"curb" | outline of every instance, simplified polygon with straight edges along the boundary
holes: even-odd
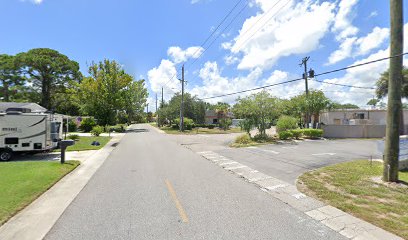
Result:
[[[96,152],[74,170],[59,181],[52,187],[35,200],[28,206],[22,210],[0,227],[0,239],[5,240],[42,240],[66,209],[86,185],[94,174],[110,155],[115,148],[114,143],[119,143],[126,134],[122,134],[114,137],[101,149]]]
[[[273,196],[275,198],[287,204],[296,209],[301,211],[310,217],[342,235],[350,239],[361,240],[403,240],[403,239],[372,224],[355,217],[332,206],[325,204],[298,191],[296,186],[270,176],[265,174],[211,151],[206,151],[202,152],[198,152],[201,156],[230,172],[243,178],[248,182],[254,184],[262,190]]]

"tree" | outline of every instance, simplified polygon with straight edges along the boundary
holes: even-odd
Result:
[[[192,119],[196,123],[204,123],[205,119],[205,107],[206,107],[205,103],[200,100],[195,96],[190,96],[192,95],[188,93],[184,93],[184,117]],[[176,93],[170,100],[167,105],[166,103],[160,110],[159,113],[161,119],[168,119],[171,124],[175,119],[180,117],[180,113],[181,95],[180,93]]]
[[[374,107],[381,101],[378,99],[372,98],[374,99],[370,99],[367,103],[367,105],[370,105]]]
[[[80,86],[80,96],[84,113],[95,117],[100,125],[114,125],[116,122],[117,113],[124,110],[126,105],[126,101],[129,100],[127,91],[130,91],[133,80],[133,77],[126,73],[118,63],[114,61],[105,60],[96,64],[95,63],[90,66],[89,71],[90,77],[85,77]]]
[[[305,117],[307,112],[308,113],[314,116],[314,129],[316,126],[316,124],[319,120],[320,112],[323,110],[328,109],[331,107],[332,103],[324,94],[322,91],[316,90],[311,90],[310,92],[309,90],[309,95],[303,94],[295,97],[296,100],[299,107],[304,115]]]
[[[40,104],[47,109],[53,109],[56,105],[53,96],[57,93],[64,93],[66,89],[72,85],[72,82],[79,82],[82,76],[79,70],[79,64],[76,62],[71,60],[66,56],[58,52],[58,51],[46,48],[38,48],[36,49],[32,49],[25,53],[21,53],[16,56],[16,60],[22,70],[27,76],[32,84],[32,88],[40,97]]]
[[[244,98],[238,98],[237,101],[232,110],[236,118],[250,119],[257,128],[259,132],[262,137],[267,137],[266,130],[270,123],[278,117],[280,113],[280,100],[274,97],[266,91],[263,91]]]
[[[387,96],[388,92],[389,78],[389,70],[388,70],[381,74],[381,75],[379,79],[377,80],[376,85],[376,92],[377,98],[381,99],[382,98],[386,96]],[[402,72],[402,77],[403,75],[402,82],[402,97],[407,98],[408,98],[408,69],[407,67],[403,67]]]
[[[0,78],[1,88],[0,86],[2,96],[4,101],[8,102],[12,100],[15,100],[17,95],[17,91],[20,87],[24,85],[25,80],[21,73],[20,69],[16,63],[14,56],[4,54],[0,54]]]
[[[349,103],[343,104],[338,103],[336,102],[332,102],[330,106],[328,107],[331,109],[359,109],[359,107],[357,105]]]
[[[147,100],[148,94],[147,89],[145,86],[145,81],[143,78],[142,80],[136,81],[131,82],[123,97],[125,98],[124,101],[124,110],[127,116],[127,120],[129,124],[133,121],[135,121],[140,117],[137,117],[143,115]]]

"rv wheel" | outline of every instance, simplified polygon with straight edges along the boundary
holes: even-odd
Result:
[[[12,151],[8,150],[1,150],[0,155],[0,161],[9,161],[12,157]]]

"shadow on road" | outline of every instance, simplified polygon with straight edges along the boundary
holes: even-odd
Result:
[[[130,129],[125,131],[127,132],[125,133],[136,133],[149,132],[149,129]]]

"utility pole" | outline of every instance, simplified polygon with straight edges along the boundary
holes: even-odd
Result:
[[[308,76],[307,67],[307,63],[310,58],[311,57],[307,57],[303,58],[301,63],[300,66],[304,66],[304,71],[303,78],[305,79],[305,83],[306,99],[307,100],[309,95],[308,82]],[[306,128],[309,128],[309,121],[310,123],[309,114],[309,106],[307,106],[306,119]]]
[[[157,93],[156,94],[156,105],[155,103],[156,107],[156,123],[158,127],[159,125],[159,120],[158,109],[158,105],[157,104],[158,100]]]
[[[389,182],[397,182],[398,180],[400,140],[400,127],[402,103],[401,100],[402,76],[402,69],[403,59],[402,55],[403,51],[403,0],[390,0],[391,31],[390,42],[390,56],[394,56],[398,55],[400,56],[390,58],[388,93],[387,123],[386,126],[386,135],[384,153],[384,157],[383,180]]]
[[[184,85],[185,81],[184,76],[184,64],[182,67],[182,79],[180,80],[182,84],[182,93],[181,97],[180,112],[180,131],[184,131]]]
[[[163,90],[163,86],[161,89],[161,107],[164,107],[164,103]]]

